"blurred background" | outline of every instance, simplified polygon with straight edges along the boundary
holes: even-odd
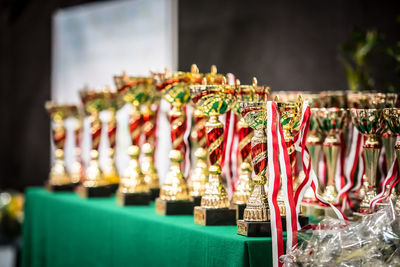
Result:
[[[399,90],[400,42],[400,2],[364,0],[311,1],[243,1],[237,0],[201,1],[155,0],[105,1],[67,0],[1,0],[0,5],[0,126],[0,190],[16,190],[22,192],[27,186],[42,185],[48,176],[51,155],[50,142],[50,121],[44,106],[45,100],[76,101],[79,96],[75,93],[87,83],[97,86],[108,84],[112,86],[112,74],[120,74],[123,69],[132,75],[146,74],[150,67],[161,70],[165,65],[172,69],[189,70],[191,64],[196,62],[201,72],[208,72],[211,65],[216,64],[220,73],[232,72],[244,83],[249,83],[254,75],[260,83],[270,85],[273,90],[337,90],[360,89]],[[0,199],[0,210],[10,209],[9,197],[4,195]],[[21,204],[19,200],[12,204],[11,211]],[[146,20],[154,23],[137,23]],[[74,52],[74,46],[82,49]],[[18,229],[12,229],[13,233],[18,233]]]
[[[373,31],[378,35],[383,47],[376,46],[368,66],[374,79],[375,87],[385,90],[390,88],[389,82],[396,81],[396,61],[388,55],[386,46],[393,45],[400,40],[400,1],[365,1],[361,0],[349,1],[311,1],[303,2],[283,0],[279,1],[241,1],[237,0],[203,1],[186,0],[177,2],[178,29],[177,64],[179,70],[188,70],[192,63],[197,63],[201,71],[207,72],[211,64],[216,64],[220,73],[232,72],[244,83],[249,82],[253,76],[257,77],[260,83],[266,83],[274,90],[344,90],[349,89],[344,59],[351,61],[351,53],[343,51],[346,43],[355,44],[366,36],[366,31]],[[64,9],[83,4],[90,8],[94,1],[78,0],[3,0],[0,5],[0,64],[1,101],[0,124],[0,142],[2,150],[0,163],[0,189],[13,189],[22,190],[29,185],[42,185],[49,174],[50,144],[49,118],[43,106],[44,101],[51,99],[52,86],[52,28],[53,16]],[[125,66],[109,70],[118,75]],[[118,1],[100,2],[112,5]],[[110,34],[113,26],[118,29],[118,25],[109,25]],[[171,4],[177,1],[160,1]],[[134,0],[125,2],[143,2]],[[75,91],[81,88],[69,88]],[[355,29],[359,30],[358,37]]]

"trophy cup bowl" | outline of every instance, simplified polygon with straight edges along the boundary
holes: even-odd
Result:
[[[339,156],[341,140],[340,141],[339,134],[347,127],[348,119],[348,110],[343,108],[314,108],[310,111],[312,112],[312,116],[316,119],[319,129],[326,137],[323,143],[323,149],[326,159],[327,163],[328,175],[328,180],[324,184],[326,185],[323,191],[323,197],[329,202],[333,204],[338,204],[337,201],[338,192],[337,192],[335,184],[335,178],[337,162]]]
[[[228,111],[231,107],[233,100],[233,87],[225,84],[214,84],[212,85],[190,85],[190,91],[193,102],[199,111],[209,116],[206,126],[206,132],[210,164],[209,173],[210,173],[208,182],[206,185],[206,190],[201,200],[201,206],[196,206],[194,212],[194,220],[195,224],[208,225],[235,225],[236,210],[228,208],[230,205],[227,193],[222,182],[220,164],[222,159],[224,132],[223,134],[224,126],[219,120],[218,116]]]
[[[360,191],[360,196],[362,199],[359,211],[355,216],[360,214],[371,213],[372,211],[369,206],[371,200],[375,197],[377,193],[376,191],[378,184],[376,173],[382,145],[380,140],[380,136],[385,129],[385,120],[383,116],[383,109],[352,109],[351,110],[352,119],[353,123],[360,133],[368,137],[364,144],[365,175],[363,177],[364,182],[361,190]]]
[[[67,172],[64,161],[64,149],[66,137],[66,130],[64,125],[64,121],[69,117],[74,116],[76,112],[76,106],[68,105],[60,105],[53,102],[48,101],[45,103],[45,107],[51,118],[52,137],[55,148],[55,159],[50,171],[49,179],[46,183],[46,188],[50,191],[73,191],[74,187],[80,182],[79,178],[77,181],[70,176]]]

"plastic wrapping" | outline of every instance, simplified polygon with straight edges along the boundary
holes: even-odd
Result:
[[[279,261],[283,262],[285,267],[304,266],[340,266],[344,267],[373,266],[400,266],[400,228],[399,215],[394,212],[393,206],[389,203],[375,213],[366,216],[357,222],[347,222],[341,221],[331,218],[326,218],[313,228],[303,229],[299,232],[299,240],[302,240],[289,253],[281,257]]]

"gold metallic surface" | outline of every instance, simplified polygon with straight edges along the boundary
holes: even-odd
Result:
[[[233,195],[232,198],[232,203],[235,204],[246,204],[252,192],[253,187],[251,183],[252,167],[247,161],[241,163],[239,174],[239,177],[236,186],[236,190]]]
[[[360,194],[362,198],[360,205],[360,211],[366,212],[370,211],[369,204],[372,199],[377,195],[378,182],[378,176],[376,175],[378,163],[382,145],[381,144],[380,135],[385,129],[385,120],[382,109],[351,109],[352,120],[356,128],[367,137],[367,139],[364,144],[365,173],[363,177],[364,184]]]
[[[91,159],[86,169],[85,179],[83,183],[84,188],[85,187],[91,187],[104,186],[108,184],[107,180],[104,177],[103,173],[100,168],[98,160],[99,154],[97,150],[91,150],[90,154],[91,158]]]
[[[241,85],[238,89],[236,93],[238,101],[238,108],[245,122],[254,130],[254,134],[251,140],[252,153],[252,162],[253,168],[262,162],[265,162],[266,167],[267,156],[267,152],[266,148],[267,138],[265,130],[266,126],[266,100],[269,93],[269,87],[257,85],[256,79],[253,79],[253,85]],[[267,196],[265,189],[265,185],[267,181],[266,174],[266,168],[255,169],[256,173],[252,178],[253,189],[246,205],[243,216],[244,221],[267,221],[270,217]],[[265,150],[261,149],[255,150],[260,144],[264,144]]]
[[[333,204],[337,204],[337,198],[338,194],[335,183],[336,168],[339,155],[340,151],[340,146],[341,142],[339,135],[343,130],[347,128],[348,122],[348,110],[343,108],[312,108],[312,115],[316,120],[319,129],[326,137],[323,143],[323,149],[326,159],[328,176],[325,188],[322,195],[327,201]]]
[[[53,143],[56,149],[55,152],[55,159],[50,171],[48,185],[64,185],[74,183],[79,183],[81,176],[79,172],[79,176],[75,175],[72,176],[68,174],[65,167],[64,158],[64,149],[66,138],[66,131],[65,127],[64,122],[68,117],[78,116],[78,111],[77,106],[71,105],[61,105],[54,102],[47,101],[45,104],[45,107],[51,118],[51,123]]]
[[[260,183],[255,183],[254,186],[252,193],[247,203],[246,207],[244,211],[243,218],[246,221],[267,221],[270,219],[268,202],[267,197],[267,193],[266,195],[264,184]]]
[[[189,188],[190,196],[193,197],[203,196],[205,192],[206,188],[206,185],[208,181],[208,177],[209,173],[208,172],[207,155],[207,151],[200,147],[195,151],[196,163],[195,167],[192,173],[189,182]]]
[[[128,149],[128,153],[131,158],[123,176],[122,177],[119,188],[118,189],[118,193],[145,193],[150,191],[149,186],[145,181],[144,176],[139,165],[138,158],[139,160],[139,147],[131,145]]]
[[[206,185],[206,190],[201,200],[201,207],[206,208],[216,209],[221,208],[229,208],[230,205],[227,193],[223,185],[221,178],[221,169],[219,165],[212,165],[209,169],[209,179]]]
[[[50,171],[49,180],[49,184],[52,185],[61,185],[70,184],[71,182],[69,175],[67,174],[64,162],[64,153],[62,149],[57,149],[55,152],[55,160],[53,165]]]
[[[141,163],[142,173],[143,171],[145,181],[149,187],[151,189],[155,189],[160,188],[160,183],[158,173],[156,167],[155,169],[154,160],[154,150],[153,146],[149,143],[145,143],[142,147],[142,151],[144,154],[143,160]]]
[[[163,185],[161,186],[160,193],[160,199],[165,200],[189,200],[190,198],[188,186],[181,170],[181,163],[183,159],[182,151],[177,150],[172,150],[169,155],[171,161],[171,165]]]
[[[395,149],[395,147],[397,136],[390,133],[389,134],[382,136],[382,144],[384,148],[385,152],[386,164],[386,170],[389,171],[394,161]]]
[[[115,184],[119,183],[120,179],[119,176],[115,162],[114,157],[114,149],[110,148],[109,149],[109,156],[103,169],[104,176],[107,181],[111,184]]]

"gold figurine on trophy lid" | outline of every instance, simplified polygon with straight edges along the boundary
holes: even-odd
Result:
[[[115,162],[116,137],[117,130],[117,126],[116,113],[122,105],[122,101],[118,92],[112,92],[107,86],[104,90],[104,96],[105,110],[108,110],[109,116],[107,123],[107,134],[109,142],[109,157],[103,169],[105,179],[109,182],[110,190],[115,193],[119,185],[120,180],[117,168]]]
[[[109,186],[109,182],[105,179],[104,174],[100,167],[98,159],[99,159],[99,150],[102,128],[102,123],[99,116],[101,111],[105,110],[104,95],[104,91],[98,91],[90,90],[85,88],[79,92],[84,108],[85,114],[88,118],[90,122],[91,149],[90,154],[90,161],[85,170],[85,178],[81,186],[78,187],[77,192],[81,197],[101,197],[110,196],[111,192]]]
[[[209,118],[205,125],[209,160],[210,165],[209,170],[209,178],[205,192],[201,199],[201,206],[196,206],[194,212],[194,223],[204,225],[234,225],[236,213],[234,209],[229,209],[230,205],[227,193],[222,182],[221,171],[221,163],[223,155],[224,125],[219,119],[219,116],[227,112],[231,107],[233,101],[234,87],[230,85],[226,85],[225,77],[222,84],[207,84],[207,79],[204,77],[202,85],[190,85],[190,91],[193,102],[199,110],[208,116]]]
[[[400,108],[385,108],[383,111],[386,124],[391,133],[397,136],[400,136]],[[398,184],[395,189],[392,193],[393,199],[395,202],[395,209],[399,214],[400,212],[400,191],[399,184]],[[394,148],[394,149],[397,159],[398,166],[400,166],[400,140],[395,143]]]
[[[140,142],[143,130],[143,115],[140,108],[149,100],[150,96],[149,92],[153,89],[155,82],[152,77],[134,76],[129,76],[124,73],[120,76],[114,76],[114,80],[118,93],[121,95],[124,102],[131,106],[131,109],[129,119],[129,129],[131,140],[131,145],[128,149],[130,160],[126,169],[123,173],[117,192],[117,199],[119,204],[124,205],[148,205],[151,198],[150,190],[148,185],[143,188],[144,175],[139,166]]]
[[[73,191],[75,187],[80,182],[79,178],[81,177],[72,176],[68,173],[65,166],[64,157],[64,148],[66,139],[66,135],[65,120],[70,117],[74,116],[77,112],[77,107],[72,105],[61,105],[50,101],[45,102],[45,107],[51,118],[51,123],[52,135],[53,143],[55,147],[55,151],[54,155],[55,157],[54,162],[50,170],[49,179],[46,183],[46,188],[51,191]]]
[[[253,85],[238,85],[236,89],[236,98],[238,103],[238,107],[243,120],[246,124],[254,130],[250,143],[252,165],[254,172],[252,179],[253,188],[250,196],[247,202],[243,215],[243,219],[237,221],[238,234],[248,236],[266,236],[270,230],[270,213],[265,186],[267,182],[267,138],[265,130],[267,126],[266,113],[266,103],[269,93],[269,86],[258,86],[256,78],[253,78]],[[245,160],[243,163],[248,164]],[[246,167],[242,165],[241,167]]]
[[[382,145],[381,140],[381,135],[385,129],[385,121],[382,109],[355,109],[351,109],[351,114],[353,123],[359,132],[366,136],[367,138],[364,144],[365,175],[363,177],[363,186],[360,191],[361,203],[358,212],[353,213],[355,219],[361,218],[365,215],[373,212],[370,207],[370,202],[377,194],[377,190],[379,185],[378,181],[377,172],[378,163]]]
[[[205,125],[208,119],[208,116],[195,106],[192,101],[192,106],[194,106],[193,119],[194,124],[191,132],[191,136],[194,150],[195,161],[194,168],[191,172],[189,182],[189,189],[190,195],[193,200],[195,206],[201,206],[201,198],[205,191],[206,186],[208,179],[207,149],[206,134],[206,129]],[[214,64],[211,67],[210,73],[205,74],[204,76],[208,84],[220,84],[224,82],[224,75],[217,72],[217,68]]]
[[[186,115],[184,111],[184,107],[190,100],[190,95],[189,86],[193,84],[199,84],[204,75],[200,73],[196,65],[192,65],[191,72],[168,72],[162,81],[157,85],[157,89],[162,93],[162,97],[171,104],[171,108],[169,112],[169,119],[171,127],[171,132],[172,150],[170,154],[171,165],[167,176],[160,190],[160,196],[156,200],[156,212],[163,215],[186,214],[193,214],[193,202],[189,194],[187,181],[182,172],[183,162],[184,156],[187,152],[184,137],[186,129]]]

